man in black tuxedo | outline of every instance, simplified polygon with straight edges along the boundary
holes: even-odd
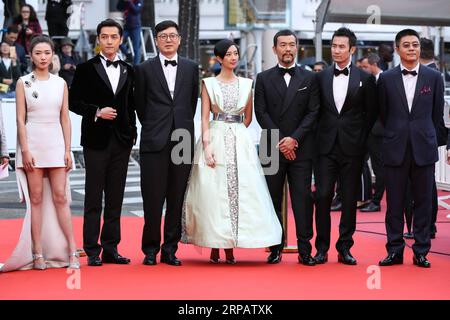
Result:
[[[177,55],[177,51],[180,44],[179,26],[173,21],[163,21],[155,27],[157,45],[159,49],[159,55],[142,63],[136,67],[136,83],[135,92],[137,113],[142,125],[140,148],[141,180],[141,190],[143,199],[145,224],[142,239],[142,250],[145,255],[143,263],[147,265],[156,265],[156,254],[161,250],[161,262],[180,267],[181,263],[175,255],[181,235],[181,218],[183,201],[191,166],[194,141],[194,124],[193,120],[198,99],[198,64]],[[161,222],[164,200],[166,200],[164,231],[164,242],[161,247]],[[178,144],[178,132],[183,135],[181,140],[182,150]]]
[[[132,146],[136,139],[136,117],[133,105],[133,70],[131,66],[120,60],[116,53],[122,40],[122,26],[110,18],[97,25],[97,36],[102,51],[98,55],[77,67],[69,93],[69,106],[70,110],[82,116],[81,141],[83,148],[86,169],[83,238],[85,251],[88,257],[88,266],[99,266],[105,263],[128,264],[131,260],[120,255],[117,248],[121,238],[120,231],[120,219],[129,159]],[[100,232],[103,192],[105,196],[104,221],[101,231],[101,244],[97,244]],[[102,259],[99,257],[103,248]]]
[[[273,51],[278,56],[278,65],[257,75],[255,91],[255,111],[256,117],[262,129],[268,130],[266,135],[262,134],[261,146],[267,146],[267,150],[276,149],[271,144],[271,136],[279,135],[279,140],[276,141],[278,150],[274,150],[276,154],[270,154],[271,166],[280,165],[275,174],[266,174],[266,179],[277,216],[281,222],[281,212],[284,183],[287,175],[296,226],[296,232],[299,255],[299,262],[305,265],[316,265],[311,255],[311,246],[310,241],[313,235],[313,208],[311,192],[312,164],[314,145],[313,131],[319,108],[318,88],[314,74],[296,66],[297,44],[297,37],[291,30],[282,30],[275,35]],[[281,255],[284,244],[284,234],[279,245],[271,247],[271,252],[268,258],[268,263],[273,264],[281,261]],[[264,166],[270,165],[262,161]]]
[[[403,236],[403,207],[405,195],[405,187],[409,177],[411,184],[411,192],[414,204],[414,236],[415,242],[412,247],[414,252],[413,263],[418,266],[427,268],[432,266],[426,257],[431,247],[430,232],[433,178],[435,162],[438,161],[438,149],[437,132],[443,116],[444,98],[443,80],[440,73],[419,64],[420,50],[420,42],[418,33],[411,29],[406,29],[399,32],[395,37],[396,50],[401,60],[400,65],[395,68],[381,74],[379,81],[380,115],[384,130],[382,152],[386,175],[385,178],[386,184],[387,204],[386,221],[387,241],[386,248],[389,256],[379,262],[380,267],[403,263],[403,254],[405,243]]]
[[[342,209],[339,230],[339,238],[336,244],[339,262],[350,265],[355,265],[358,261],[351,255],[350,250],[354,243],[353,236],[356,226],[356,217],[357,201],[364,156],[366,152],[366,140],[376,118],[377,111],[375,78],[371,75],[351,64],[351,55],[356,51],[356,36],[352,31],[346,28],[340,28],[333,34],[331,52],[335,64],[318,74],[321,101],[317,131],[317,138],[316,145],[319,153],[315,176],[317,195],[316,225],[317,235],[315,244],[317,251],[315,259],[318,264],[327,262],[330,243],[331,222],[330,207],[333,196],[334,186],[338,177],[341,184]]]

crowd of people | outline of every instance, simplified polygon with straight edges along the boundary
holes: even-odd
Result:
[[[83,63],[73,54],[73,43],[66,38],[61,42],[60,77],[52,74],[55,52],[54,42],[48,36],[40,35],[23,42],[31,60],[31,72],[21,76],[20,58],[8,56],[10,43],[2,43],[0,69],[15,70],[19,80],[3,82],[15,86],[18,124],[17,172],[20,193],[27,203],[24,227],[16,249],[1,270],[36,269],[59,267],[80,268],[70,216],[68,172],[71,168],[70,145],[71,130],[69,110],[81,116],[81,144],[86,165],[83,234],[83,245],[89,266],[100,266],[104,263],[129,264],[131,259],[120,255],[121,225],[120,220],[130,152],[137,139],[136,117],[142,125],[139,148],[144,219],[141,247],[144,265],[156,265],[158,253],[161,262],[174,266],[183,265],[176,255],[179,242],[211,248],[210,263],[220,263],[220,249],[225,249],[226,263],[235,265],[234,248],[270,248],[267,264],[280,264],[285,240],[281,214],[284,183],[287,178],[295,224],[299,263],[309,266],[327,263],[330,246],[332,200],[338,183],[341,200],[337,262],[355,266],[358,260],[352,255],[361,177],[369,156],[377,179],[375,195],[367,206],[372,211],[379,210],[381,197],[386,189],[387,256],[378,262],[380,266],[402,264],[405,245],[403,234],[404,210],[408,198],[413,205],[414,264],[428,269],[431,265],[427,258],[433,233],[433,204],[436,198],[433,166],[438,159],[438,146],[447,143],[447,133],[443,121],[444,89],[442,75],[434,69],[426,55],[427,40],[411,29],[404,29],[395,36],[395,48],[401,64],[382,73],[387,58],[373,53],[361,60],[361,69],[352,62],[357,42],[356,35],[346,27],[334,31],[331,42],[332,65],[317,62],[311,72],[297,65],[298,41],[296,32],[281,29],[273,38],[273,51],[277,58],[277,65],[258,74],[255,81],[237,76],[234,71],[240,60],[239,46],[231,40],[222,40],[215,45],[214,54],[221,68],[217,75],[199,80],[199,65],[177,54],[181,39],[177,23],[166,20],[155,26],[155,36],[159,55],[133,67],[119,58],[119,49],[127,33],[117,21],[108,19],[101,22],[96,31],[101,53]],[[254,112],[263,133],[258,154],[247,130]],[[201,139],[194,141],[194,119],[199,93],[201,98]],[[24,29],[15,25],[9,27],[4,39],[14,39],[14,28]],[[31,34],[32,13],[22,12]],[[124,1],[130,13],[140,1]],[[316,231],[315,256],[311,242],[314,233],[314,213]],[[166,203],[163,235],[161,229],[164,201]],[[311,189],[313,173],[315,192]]]

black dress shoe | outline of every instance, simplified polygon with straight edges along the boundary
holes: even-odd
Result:
[[[430,236],[431,239],[435,239],[436,236],[435,233],[431,233]]]
[[[361,212],[377,212],[381,211],[381,209],[380,205],[376,204],[372,202],[370,202],[370,203],[360,209]]]
[[[317,252],[314,258],[316,264],[323,264],[327,262],[328,262],[328,254],[325,252]]]
[[[431,266],[431,264],[424,255],[414,255],[413,258],[413,264],[423,268],[430,268]]]
[[[280,263],[282,259],[282,255],[280,250],[276,250],[271,252],[267,259],[267,263],[270,264],[275,264]]]
[[[333,212],[337,211],[341,211],[342,209],[342,202],[339,201],[338,203],[337,201],[335,205],[331,205],[330,211],[334,211]]]
[[[403,237],[406,239],[414,239],[414,234],[411,232],[407,232],[405,233],[404,233]]]
[[[102,262],[106,263],[119,264],[128,264],[132,261],[131,260],[118,254],[112,255],[104,253],[102,255]]]
[[[169,265],[176,266],[180,266],[182,265],[181,261],[177,259],[175,255],[172,255],[168,256],[161,256],[161,262]]]
[[[143,264],[146,265],[156,265],[157,263],[156,259],[156,255],[154,254],[150,254],[146,255],[143,261]]]
[[[403,255],[396,253],[391,253],[384,259],[380,261],[379,262],[379,266],[390,266],[398,264],[403,264]]]
[[[298,257],[299,264],[300,263],[307,266],[315,266],[316,264],[316,262],[313,257],[309,254],[299,254]]]
[[[350,251],[344,251],[338,253],[338,262],[348,265],[356,265],[357,263],[356,259],[351,255]]]
[[[102,266],[102,261],[99,256],[89,256],[88,259],[88,266]]]

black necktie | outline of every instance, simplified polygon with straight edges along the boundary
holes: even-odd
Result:
[[[164,63],[165,67],[166,67],[170,64],[175,67],[176,65],[177,67],[177,62],[174,60],[165,60]]]
[[[113,65],[116,69],[119,64],[120,60],[113,61],[109,60],[106,60],[106,66],[109,67],[111,65]]]
[[[413,76],[417,76],[417,72],[415,70],[411,71],[407,70],[408,69],[404,69],[401,71],[404,76],[405,74],[405,76],[409,74]]]
[[[278,67],[281,74],[283,76],[287,73],[289,73],[291,77],[294,76],[295,72],[295,67],[290,68],[286,68]]]
[[[349,72],[348,68],[343,68],[345,69],[340,70],[336,68],[334,68],[334,76],[340,76],[338,75],[342,74],[346,76],[350,75],[349,74]]]

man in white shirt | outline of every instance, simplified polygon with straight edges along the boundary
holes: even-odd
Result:
[[[161,250],[161,262],[174,266],[181,266],[181,261],[175,256],[181,236],[181,217],[183,201],[191,166],[193,148],[194,144],[194,124],[193,120],[198,99],[199,83],[198,65],[190,60],[178,56],[177,51],[181,42],[178,25],[172,21],[164,21],[155,26],[156,38],[156,43],[159,50],[159,55],[142,63],[136,67],[136,84],[135,88],[136,108],[142,127],[140,144],[141,190],[143,199],[145,224],[142,239],[142,250],[145,255],[143,265],[153,265],[157,263],[156,256]],[[164,227],[164,241],[161,246],[161,222],[164,200],[166,204]],[[181,139],[176,137],[177,131],[186,134],[181,138],[184,148],[180,151],[174,150]],[[172,153],[180,156],[181,162],[172,157]]]
[[[414,205],[414,237],[415,241],[412,247],[414,254],[413,263],[420,267],[429,268],[431,265],[426,256],[431,248],[430,231],[432,197],[432,189],[435,163],[438,159],[437,129],[443,117],[444,97],[443,79],[440,73],[419,63],[420,51],[420,42],[418,33],[411,29],[404,29],[395,36],[396,50],[401,60],[400,65],[395,68],[381,74],[378,81],[380,105],[380,118],[384,128],[384,134],[382,146],[382,152],[385,174],[387,201],[386,223],[387,239],[386,249],[389,255],[378,263],[382,266],[389,266],[403,263],[403,254],[405,243],[403,236],[403,213],[406,185],[409,179],[411,183],[411,192]]]
[[[69,105],[70,110],[82,116],[81,139],[86,168],[83,238],[85,252],[88,256],[88,266],[100,266],[104,263],[128,264],[131,260],[120,255],[117,248],[121,238],[120,231],[120,219],[129,159],[132,146],[136,139],[136,117],[133,104],[133,70],[131,66],[121,61],[117,55],[123,32],[121,25],[110,18],[98,24],[97,35],[101,50],[100,54],[77,67],[69,93]],[[104,222],[101,228],[102,200],[105,193]]]
[[[352,54],[356,51],[356,36],[352,31],[346,28],[340,28],[333,34],[331,52],[334,63],[328,68],[317,75],[319,83],[321,102],[317,130],[317,137],[318,159],[315,165],[316,203],[316,223],[317,235],[315,244],[317,252],[314,258],[318,264],[327,262],[330,243],[331,224],[330,207],[334,192],[334,187],[338,178],[341,185],[341,194],[342,206],[338,240],[336,246],[338,253],[338,262],[349,265],[356,265],[358,261],[351,255],[350,250],[354,243],[353,236],[356,226],[356,210],[360,181],[366,146],[367,136],[376,118],[377,109],[375,80],[373,76],[354,66],[351,61]]]

